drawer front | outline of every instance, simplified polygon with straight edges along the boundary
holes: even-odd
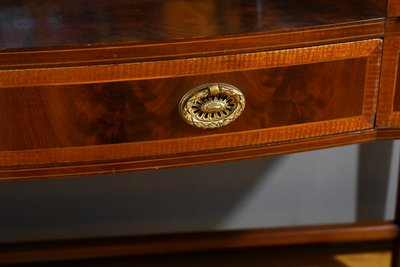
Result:
[[[102,66],[41,69],[21,69],[2,73],[0,93],[0,161],[3,166],[101,160],[169,155],[252,146],[348,132],[372,128],[374,120],[381,46],[381,40],[369,40],[349,43],[276,51],[177,60]],[[178,110],[179,101],[186,92],[200,84],[223,83],[234,85],[242,91],[246,100],[246,106],[243,112],[236,120],[225,126],[215,129],[201,129],[188,124],[181,117]]]

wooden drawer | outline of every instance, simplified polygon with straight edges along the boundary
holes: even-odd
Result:
[[[207,57],[110,65],[21,69],[1,71],[0,87],[0,162],[3,167],[109,161],[124,159],[145,159],[149,157],[161,157],[258,146],[266,144],[355,131],[372,128],[374,120],[381,49],[381,39],[347,43],[274,51]],[[216,82],[229,83],[241,89],[246,99],[246,106],[241,116],[229,125],[216,129],[198,129],[184,122],[178,113],[178,104],[181,98],[188,90],[201,84]]]

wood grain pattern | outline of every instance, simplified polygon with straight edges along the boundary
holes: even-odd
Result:
[[[394,17],[395,16],[400,16],[400,1],[398,0],[388,0],[388,16]]]
[[[215,249],[242,248],[296,244],[315,244],[343,242],[393,240],[398,232],[397,226],[389,223],[362,223],[356,224],[331,225],[283,228],[259,230],[249,230],[206,233],[181,234],[154,236],[134,237],[85,240],[76,240],[60,242],[48,242],[0,246],[0,263],[15,263],[41,261],[98,258],[115,256],[136,255],[154,253],[164,253]]]
[[[376,85],[381,47],[381,40],[371,40],[358,42],[299,49],[266,52],[262,53],[180,61],[180,67],[174,69],[175,64],[168,62],[154,62],[152,66],[159,64],[159,70],[135,65],[140,71],[133,70],[129,76],[155,71],[170,72],[176,77],[182,72],[196,73],[205,71],[217,73],[237,66],[243,70],[264,67],[281,67],[268,70],[243,71],[239,74],[215,74],[217,78],[242,83],[249,96],[248,114],[230,128],[212,132],[202,132],[176,119],[177,115],[176,107],[177,101],[184,91],[187,82],[203,82],[213,75],[185,77],[150,81],[135,81],[145,89],[135,93],[118,83],[107,89],[102,83],[95,87],[81,85],[82,90],[67,87],[59,90],[51,86],[49,90],[30,88],[2,88],[2,124],[9,126],[2,131],[2,151],[0,155],[1,167],[8,176],[10,168],[24,166],[66,163],[87,164],[96,161],[103,161],[102,170],[106,169],[104,162],[138,160],[156,156],[162,158],[168,155],[186,154],[259,145],[372,128],[377,90]],[[170,82],[184,86],[166,91],[164,85]],[[327,72],[334,76],[314,75],[313,68]],[[345,73],[348,66],[359,74]],[[28,123],[32,126],[26,130],[19,127]],[[285,68],[293,64],[315,63],[310,65],[299,65]],[[259,109],[266,109],[265,115],[260,115]],[[328,81],[329,85],[321,86],[322,81]],[[158,124],[165,121],[166,125],[160,128]],[[302,83],[302,89],[292,90]],[[161,91],[166,97],[159,98]],[[126,106],[127,99],[133,103]],[[189,70],[184,69],[188,61]],[[190,67],[199,60],[200,64]],[[164,71],[161,66],[170,67]],[[189,163],[183,159],[180,164]],[[343,75],[349,78],[342,79]],[[83,147],[70,147],[79,145]]]
[[[367,57],[294,66],[224,73],[127,82],[45,87],[9,88],[0,89],[0,123],[3,127],[0,133],[0,151],[51,148],[147,141],[201,136],[262,129],[354,117],[364,115],[363,102]],[[246,98],[246,110],[235,122],[219,129],[209,130],[198,129],[184,122],[179,114],[177,105],[184,94],[192,88],[212,82],[219,82],[231,84],[241,89]]]
[[[31,161],[20,167],[6,167],[0,168],[0,180],[32,179],[40,177],[41,178],[68,177],[72,176],[101,174],[145,170],[156,170],[162,168],[166,168],[197,165],[202,164],[216,163],[292,153],[359,143],[371,142],[381,140],[387,140],[398,139],[400,135],[400,129],[396,128],[381,128],[372,130],[359,131],[351,133],[332,135],[324,137],[303,139],[298,141],[286,142],[248,147],[241,147],[234,150],[217,150],[198,153],[188,153],[174,156],[168,155],[164,157],[126,158],[113,161],[104,161],[94,160],[85,162],[85,157],[94,159],[100,155],[99,147],[93,148],[85,151],[81,150],[75,151],[73,155],[82,161],[69,163],[35,164]],[[63,153],[69,154],[67,150],[59,150],[52,153],[47,152],[35,154],[35,151],[29,154],[23,154],[27,158],[39,157],[42,163],[64,155]],[[121,153],[129,148],[129,144],[121,147],[112,145],[103,153]],[[15,152],[8,156],[12,160],[16,161],[22,158],[16,158]],[[82,158],[78,158],[82,153],[84,154]]]
[[[123,81],[174,77],[236,71],[304,64],[358,57],[366,57],[380,49],[381,40],[375,39],[371,40],[302,48],[263,52],[207,57],[180,59],[160,61],[90,66],[66,67],[43,68],[0,70],[0,87],[15,87],[47,85],[59,85],[83,83]]]
[[[64,177],[125,172],[132,171],[155,170],[166,168],[190,166],[239,160],[299,152],[359,143],[370,142],[381,139],[390,139],[397,138],[400,132],[395,130],[387,131],[366,130],[343,134],[331,135],[324,137],[303,139],[298,141],[286,142],[254,146],[240,147],[233,149],[206,151],[199,153],[186,153],[174,155],[143,157],[134,157],[135,150],[131,148],[131,144],[101,146],[76,149],[35,150],[24,152],[1,152],[2,161],[14,166],[4,166],[0,168],[0,180],[10,180]],[[15,166],[17,162],[21,166]]]
[[[174,40],[191,39],[219,36],[255,33],[327,25],[344,24],[356,21],[365,21],[383,17],[381,13],[369,5],[363,5],[355,0],[321,0],[317,2],[312,0],[292,0],[278,1],[268,0],[264,1],[246,0],[233,1],[229,0],[198,0],[194,1],[180,0],[138,0],[134,1],[120,0],[106,0],[102,1],[86,0],[73,1],[63,0],[54,1],[50,0],[2,0],[2,8],[0,14],[0,50],[9,49],[32,49],[54,47],[85,47],[89,45],[107,45],[132,43],[161,42]]]
[[[0,180],[9,180],[109,173],[220,162],[293,152],[398,137],[400,129],[374,129],[382,40],[357,41],[385,36],[385,47],[378,119],[379,126],[400,126],[400,95],[394,94],[394,89],[400,91],[395,68],[399,63],[399,26],[397,18],[390,18],[384,25],[386,1],[370,0],[286,0],[282,1],[224,0],[175,0],[101,1],[87,0],[71,1],[3,0],[0,15]],[[398,236],[398,226],[391,223],[316,227],[149,237],[129,239],[96,240],[10,245],[0,246],[0,262],[7,263],[20,261],[69,259],[167,252],[276,245],[377,240],[392,240]],[[210,80],[235,84],[243,90],[249,100],[245,113],[234,125],[214,131],[204,131],[192,128],[179,119],[176,107],[180,96],[190,88]],[[387,4],[389,16],[399,16],[399,0],[390,0]],[[304,47],[319,44],[324,46]]]
[[[387,18],[385,24],[385,34],[386,36],[395,35],[400,35],[400,20],[397,18]]]
[[[380,84],[379,101],[378,105],[377,122],[377,126],[382,127],[396,127],[400,126],[400,112],[398,111],[399,107],[398,101],[400,101],[399,96],[400,95],[396,95],[396,90],[395,90],[397,82],[396,77],[398,66],[399,61],[400,45],[400,36],[396,35],[389,35],[385,37],[385,41],[382,62],[382,74]]]
[[[81,48],[56,49],[24,50],[13,51],[7,50],[0,53],[0,69],[30,68],[47,66],[52,67],[109,64],[113,64],[154,60],[171,59],[187,57],[211,56],[215,55],[241,53],[255,51],[263,51],[277,49],[290,48],[356,40],[370,38],[380,38],[383,34],[384,22],[382,18],[350,23],[311,27],[294,30],[284,30],[268,32],[252,33],[243,35],[217,36],[213,38],[203,38],[155,43],[89,47]]]

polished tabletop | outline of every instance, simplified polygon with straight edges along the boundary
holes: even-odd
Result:
[[[112,0],[2,0],[0,4],[0,50],[31,49],[39,49],[49,47],[81,47],[97,45],[161,42],[172,40],[190,39],[226,35],[243,34],[293,29],[301,27],[309,27],[369,20],[384,17],[375,9],[366,5],[360,6],[358,1],[354,0],[214,0]]]

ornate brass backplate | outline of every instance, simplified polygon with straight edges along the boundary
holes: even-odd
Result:
[[[245,99],[243,93],[237,88],[232,85],[223,83],[212,83],[201,85],[192,89],[183,96],[179,104],[179,111],[183,119],[188,123],[196,127],[206,129],[212,129],[221,127],[230,123],[240,116],[245,107]]]

